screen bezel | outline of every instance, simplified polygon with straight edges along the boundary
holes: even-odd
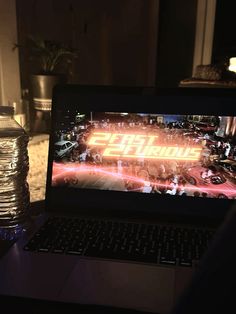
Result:
[[[51,187],[51,181],[53,154],[53,138],[55,114],[57,109],[62,109],[67,105],[72,109],[79,105],[79,111],[94,111],[101,112],[105,111],[130,112],[138,112],[170,114],[188,114],[211,115],[234,116],[233,105],[236,99],[236,95],[235,91],[228,89],[199,89],[195,88],[167,89],[147,89],[139,87],[133,87],[129,88],[119,87],[76,86],[72,85],[59,86],[59,85],[54,88],[53,96],[52,115],[52,126],[51,130],[46,195],[46,210],[52,212],[62,212],[103,216],[131,217],[156,217],[178,221],[220,221],[225,215],[233,202],[233,200],[223,199],[213,199],[160,195],[154,195],[142,193],[133,193],[86,189],[75,189],[63,187]],[[180,106],[175,106],[178,101]]]

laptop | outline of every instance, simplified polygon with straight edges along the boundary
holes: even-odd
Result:
[[[160,90],[150,93],[143,89],[129,90],[104,87],[66,86],[56,86],[53,93],[52,124],[50,139],[46,199],[46,210],[24,236],[18,240],[0,261],[0,294],[35,299],[105,306],[157,313],[168,313],[188,283],[202,256],[206,250],[217,228],[224,218],[236,196],[235,168],[227,166],[235,160],[236,119],[234,110],[235,90],[193,89]]]

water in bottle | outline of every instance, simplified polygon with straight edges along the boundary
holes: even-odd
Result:
[[[29,193],[29,189],[27,181],[27,176],[29,168],[29,161],[27,148],[28,146],[29,137],[25,131],[14,119],[14,107],[0,106],[0,239],[6,239],[10,240],[18,237],[24,229],[27,223],[29,212],[29,206],[30,202]]]

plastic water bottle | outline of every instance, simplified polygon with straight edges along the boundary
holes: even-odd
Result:
[[[27,181],[28,169],[29,171],[28,145],[29,137],[25,131],[14,119],[14,107],[0,106],[0,239],[5,239],[10,240],[18,238],[23,231],[27,223],[29,215],[29,206],[30,202],[29,191],[29,187]]]

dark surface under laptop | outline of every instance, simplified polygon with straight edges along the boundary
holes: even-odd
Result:
[[[180,267],[160,266],[120,261],[112,261],[108,259],[80,258],[74,256],[28,252],[22,250],[31,235],[25,235],[9,252],[0,262],[2,279],[0,290],[1,294],[12,295],[39,299],[88,304],[96,304],[156,312],[165,313],[169,311],[178,295],[186,284],[192,273],[192,269]],[[165,222],[177,224],[183,226],[199,226],[210,227],[218,225],[225,215],[230,204],[228,199],[185,197],[173,195],[159,195],[145,192],[150,189],[147,178],[142,178],[142,186],[138,185],[139,192],[124,192],[115,190],[117,186],[111,191],[88,189],[80,189],[72,187],[51,185],[52,168],[49,162],[47,194],[47,214],[74,215],[87,215],[91,217],[127,220],[145,222]],[[55,88],[52,118],[54,124],[56,116],[55,111],[69,105],[71,110],[77,106],[80,113],[91,112],[146,113],[153,113],[161,115],[192,115],[233,116],[232,107],[235,97],[232,91],[181,90],[177,91],[170,90],[160,91],[154,96],[147,96],[115,95],[103,92],[91,95],[84,91],[82,87],[68,86]],[[54,154],[53,150],[55,140],[53,130],[50,145],[49,161],[54,161]],[[141,188],[143,193],[139,193]]]

